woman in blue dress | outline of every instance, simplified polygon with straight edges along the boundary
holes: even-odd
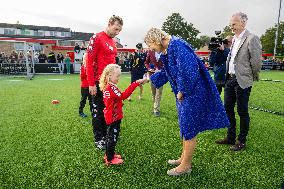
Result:
[[[149,47],[151,49],[162,54],[160,58],[164,65],[162,71],[153,74],[150,79],[157,89],[169,81],[176,98],[176,103],[178,116],[178,120],[180,131],[180,135],[183,142],[183,150],[181,156],[175,160],[169,160],[167,163],[178,166],[166,172],[169,176],[176,176],[186,174],[190,174],[192,167],[191,168],[192,159],[197,142],[197,134],[203,131],[228,127],[229,123],[225,110],[216,87],[205,66],[194,52],[189,44],[180,38],[170,35],[156,28],[151,28],[145,36],[145,42]]]

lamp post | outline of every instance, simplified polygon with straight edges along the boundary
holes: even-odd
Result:
[[[278,39],[278,34],[279,30],[280,16],[281,8],[282,0],[278,0],[280,1],[279,7],[278,18],[277,30],[276,28],[275,38],[274,53],[274,58],[275,60],[276,52],[277,45]]]

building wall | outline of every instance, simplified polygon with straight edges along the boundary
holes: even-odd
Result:
[[[14,45],[14,43],[12,42],[1,42],[0,40],[0,50],[1,52],[5,52],[6,55],[10,55],[13,50],[15,50]]]

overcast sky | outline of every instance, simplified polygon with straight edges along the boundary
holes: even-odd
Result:
[[[277,22],[277,18],[279,5],[279,0],[169,0],[165,1],[161,0],[79,0],[72,1],[68,0],[48,0],[44,1],[38,0],[2,0],[0,10],[0,23],[11,23],[15,24],[18,20],[21,24],[36,25],[40,25],[71,28],[69,29],[82,32],[99,32],[106,28],[109,17],[114,14],[122,17],[124,21],[123,29],[118,36],[121,40],[122,44],[130,48],[134,47],[138,42],[142,42],[145,34],[152,27],[161,27],[166,18],[174,12],[180,13],[185,20],[192,23],[201,33],[200,35],[206,35],[213,36],[215,30],[221,30],[227,25],[232,14],[241,11],[248,15],[248,23],[247,27],[250,31],[259,35],[263,34],[267,28],[271,27]],[[281,21],[284,21],[284,2],[282,1]]]

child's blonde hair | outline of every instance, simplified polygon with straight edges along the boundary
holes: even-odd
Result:
[[[100,77],[100,81],[99,86],[101,91],[103,91],[104,90],[106,86],[109,81],[109,76],[117,69],[121,70],[121,67],[119,65],[115,64],[111,64],[107,65],[104,69],[103,72]]]

